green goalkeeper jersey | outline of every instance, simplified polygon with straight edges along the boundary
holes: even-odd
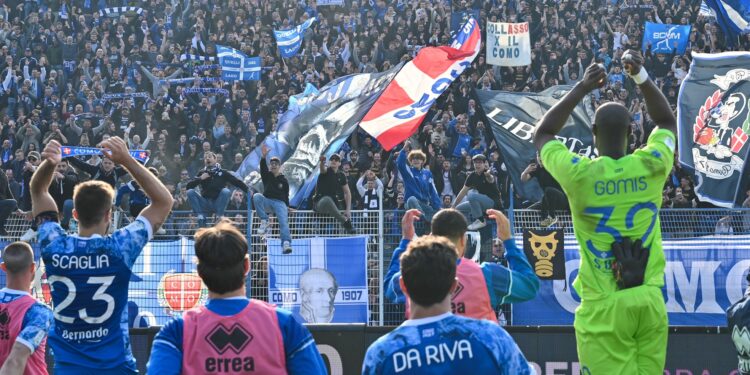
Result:
[[[634,239],[641,238],[645,247],[651,248],[644,281],[645,285],[662,287],[665,264],[658,212],[661,206],[664,183],[672,168],[675,145],[675,136],[671,131],[657,129],[651,134],[645,147],[617,160],[604,156],[593,159],[586,158],[572,152],[560,141],[550,141],[543,146],[540,154],[543,165],[562,187],[568,196],[575,233],[581,253],[581,261],[578,275],[573,285],[582,300],[592,300],[604,298],[617,290],[611,267],[614,259],[611,249],[611,244],[625,236]]]

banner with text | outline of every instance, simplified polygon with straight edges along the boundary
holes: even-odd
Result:
[[[644,52],[650,44],[652,53],[668,54],[672,54],[675,48],[678,54],[684,54],[688,44],[691,29],[691,25],[674,25],[646,22],[642,46]]]
[[[520,178],[521,173],[536,156],[532,138],[537,123],[542,117],[573,86],[554,86],[540,93],[523,93],[485,90],[476,90],[476,97],[486,117],[504,160],[516,192],[526,199],[535,201],[541,199],[541,190],[535,178],[523,183]],[[593,115],[588,104],[589,99],[588,96],[579,104],[556,138],[561,141],[572,151],[587,157],[595,156],[591,126]]]
[[[748,284],[745,279],[750,261],[750,236],[708,236],[697,239],[673,240],[662,241],[667,262],[665,270],[665,283],[662,290],[666,304],[670,326],[725,326],[727,322],[725,312],[728,307],[742,297]],[[574,320],[574,312],[581,299],[572,286],[572,282],[577,276],[580,262],[579,247],[575,237],[570,235],[565,238],[566,280],[542,280],[537,297],[531,301],[513,305],[513,325],[572,325]],[[522,237],[516,239],[518,246],[522,246]]]
[[[488,63],[492,65],[505,66],[525,66],[531,64],[531,46],[528,22],[518,23],[487,22],[486,54]]]
[[[269,302],[292,311],[296,319],[302,323],[367,323],[369,297],[367,285],[367,236],[340,238],[318,238],[295,239],[291,242],[294,249],[293,254],[282,254],[280,239],[268,239],[269,295]]]

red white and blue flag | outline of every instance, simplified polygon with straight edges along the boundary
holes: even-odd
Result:
[[[472,62],[479,53],[481,45],[481,32],[475,19],[471,18],[463,25],[450,46],[429,47],[421,49],[415,58],[402,68],[360,123],[360,127],[376,138],[385,150],[390,150],[413,134],[417,129],[430,107],[451,84]]]

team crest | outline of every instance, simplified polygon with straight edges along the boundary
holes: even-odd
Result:
[[[715,76],[711,83],[719,87],[713,94],[706,98],[697,115],[693,127],[693,140],[695,144],[692,151],[696,171],[700,172],[713,179],[725,179],[730,177],[737,171],[741,173],[744,163],[740,153],[747,141],[750,133],[750,104],[744,93],[730,90],[731,86],[743,80],[747,80],[749,71],[732,70],[723,76]]]
[[[158,285],[157,293],[158,295],[159,305],[168,309],[170,314],[179,313],[200,305],[204,304],[207,298],[207,289],[203,284],[197,273],[178,273],[170,272],[163,276]]]

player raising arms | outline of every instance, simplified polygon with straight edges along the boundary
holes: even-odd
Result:
[[[581,247],[580,270],[573,286],[581,297],[581,305],[576,311],[574,324],[579,358],[584,373],[599,374],[654,374],[663,372],[665,362],[668,324],[666,309],[660,288],[663,284],[665,263],[658,215],[664,182],[671,170],[676,142],[676,120],[665,97],[651,80],[642,65],[643,59],[637,51],[628,50],[622,58],[626,71],[639,87],[644,97],[650,117],[658,127],[650,135],[646,146],[629,155],[626,150],[631,115],[624,106],[616,103],[605,103],[596,110],[593,131],[599,156],[592,160],[570,152],[566,146],[555,138],[577,105],[589,92],[602,86],[606,79],[606,73],[600,65],[589,66],[580,82],[545,114],[537,128],[534,143],[548,172],[557,180],[568,195],[576,238]],[[624,248],[638,255],[641,241],[645,248],[643,261],[619,256]]]
[[[112,137],[99,145],[111,160],[124,167],[144,190],[151,202],[130,225],[108,235],[114,191],[109,184],[99,181],[90,181],[77,185],[74,191],[74,216],[79,222],[78,235],[67,235],[58,222],[57,206],[48,191],[56,165],[61,159],[61,145],[55,141],[49,142],[41,155],[44,160],[33,176],[30,185],[33,215],[38,226],[38,238],[50,285],[53,304],[54,327],[48,338],[55,357],[55,374],[128,374],[137,373],[135,360],[131,352],[127,324],[127,295],[132,266],[144,247],[169,214],[173,202],[169,191],[156,177],[130,155],[124,141],[118,137]]]

